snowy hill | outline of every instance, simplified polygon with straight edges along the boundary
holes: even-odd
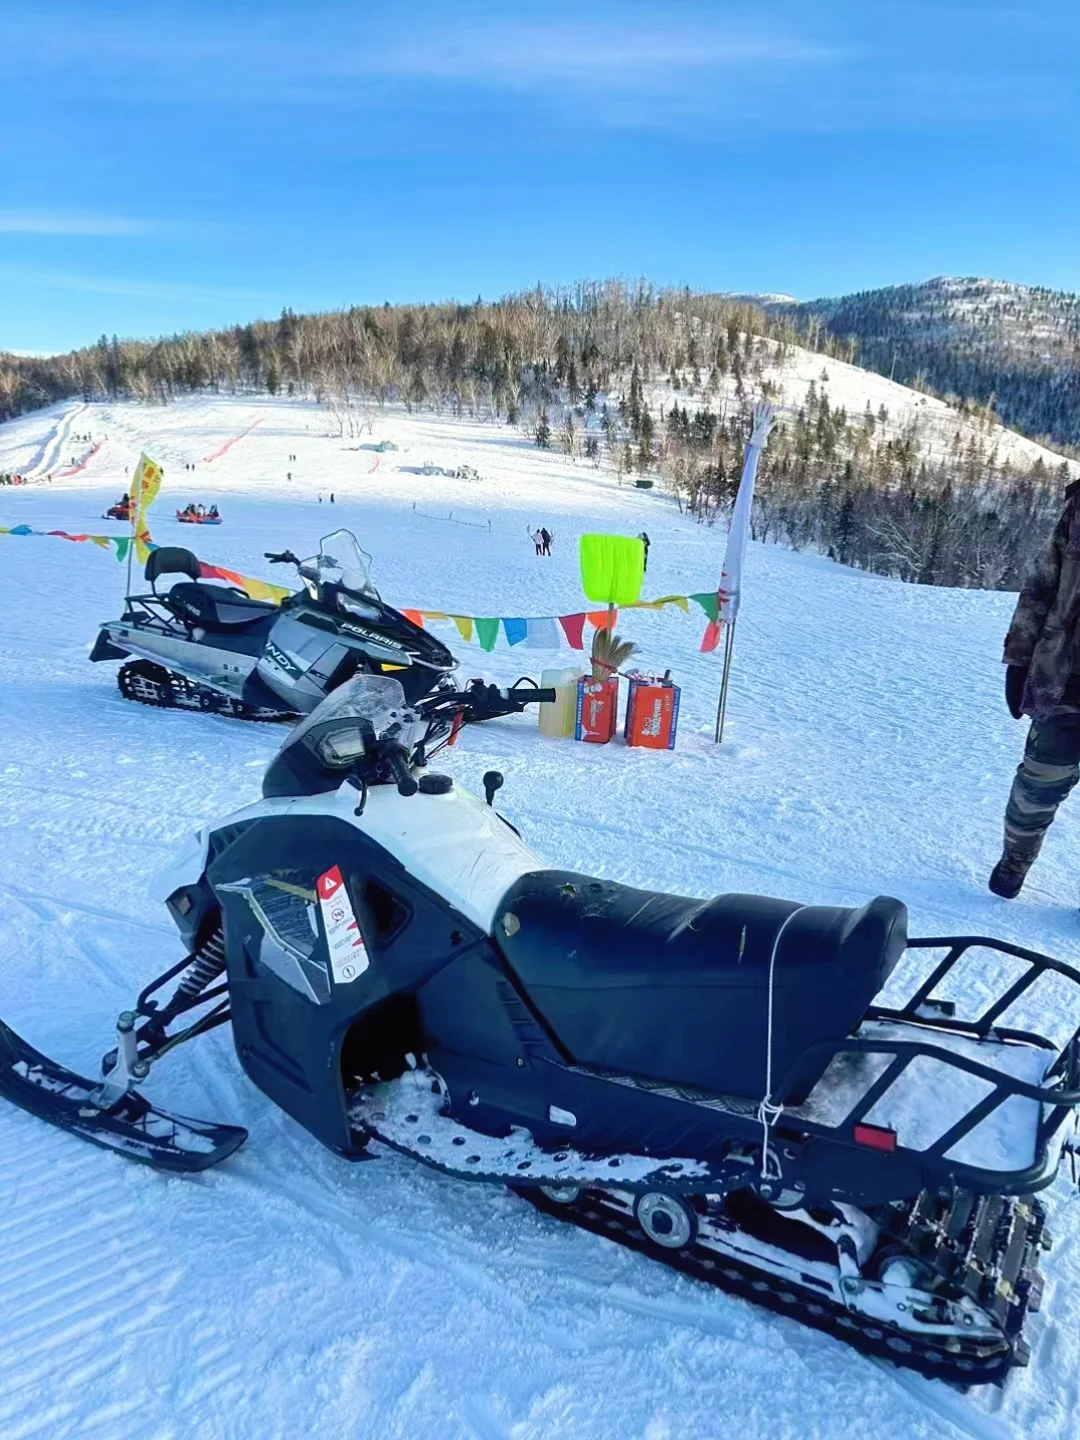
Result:
[[[1066,457],[984,413],[973,413],[969,407],[945,401],[858,365],[805,347],[759,338],[756,343],[756,362],[747,389],[754,390],[764,381],[770,388],[781,418],[790,417],[806,406],[810,388],[827,397],[833,409],[842,407],[854,422],[868,411],[881,420],[875,431],[875,446],[903,437],[911,439],[918,454],[931,464],[974,450],[996,464],[1025,469],[1040,461],[1050,470],[1060,467]],[[738,403],[737,378],[730,373],[722,378],[716,396],[709,396],[699,387],[684,384],[675,392],[667,380],[652,386],[649,399],[656,407],[710,402],[714,407],[735,409]],[[1080,475],[1080,461],[1067,460],[1071,475]]]
[[[766,308],[789,315],[802,324],[819,320],[827,332],[840,339],[857,339],[859,363],[909,382],[921,375],[938,391],[993,403],[1001,418],[1030,435],[1048,435],[1058,442],[1080,443],[1080,297],[1073,294],[983,278],[940,277],[918,285],[905,285],[800,303],[771,302]]]
[[[251,1088],[221,1030],[153,1074],[151,1095],[176,1109],[249,1126],[245,1150],[198,1181],[169,1180],[81,1144],[0,1102],[0,1433],[6,1437],[400,1437],[404,1440],[703,1440],[737,1427],[751,1440],[829,1440],[870,1430],[882,1440],[1057,1440],[1073,1426],[1080,1383],[1080,1211],[1062,1177],[1048,1194],[1057,1246],[1046,1258],[1047,1294],[1031,1328],[1032,1362],[1002,1389],[962,1393],[858,1356],[831,1338],[712,1291],[606,1242],[541,1217],[505,1190],[450,1181],[390,1153],[353,1167],[331,1155]],[[1080,807],[1064,808],[1023,897],[1010,906],[985,891],[1023,731],[1004,710],[999,652],[1010,595],[904,585],[767,545],[749,552],[725,746],[711,744],[720,662],[698,652],[703,620],[675,612],[624,614],[620,628],[641,644],[644,667],[670,667],[684,694],[678,747],[670,754],[544,740],[526,716],[467,730],[446,767],[474,791],[490,766],[507,776],[499,802],[533,848],[551,863],[692,896],[742,890],[845,905],[890,893],[909,903],[913,934],[987,933],[1078,961]],[[167,479],[150,521],[159,543],[192,543],[171,516],[187,500],[217,501],[226,523],[198,541],[206,559],[266,577],[265,549],[311,553],[321,533],[348,524],[375,558],[375,580],[391,603],[485,615],[558,613],[581,606],[575,543],[583,531],[650,532],[649,596],[706,589],[717,582],[724,534],[690,521],[663,494],[620,487],[613,473],[540,450],[510,428],[387,407],[359,441],[329,435],[326,411],[277,399],[209,397],[164,406],[64,405],[0,426],[0,468],[69,477],[0,491],[0,525],[117,534],[100,515],[125,486],[141,449],[162,461]],[[99,621],[119,614],[124,570],[91,544],[0,535],[0,837],[0,1014],[58,1059],[94,1071],[118,1013],[150,975],[182,954],[168,916],[144,897],[148,877],[203,822],[253,798],[281,734],[275,727],[130,705],[118,695],[111,666],[87,663]],[[931,401],[808,351],[786,361],[788,405],[826,367],[832,396],[861,409],[873,383],[891,414],[923,422],[928,443],[945,443],[954,418]],[[465,672],[507,681],[576,656],[467,646],[448,633]],[[543,522],[556,534],[554,558],[537,560],[525,531]],[[425,461],[476,467],[479,481],[420,474]]]

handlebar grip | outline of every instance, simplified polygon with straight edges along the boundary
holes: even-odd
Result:
[[[556,699],[556,691],[553,687],[543,688],[531,685],[510,687],[506,692],[508,700],[521,705],[532,703],[554,703]]]
[[[418,790],[418,783],[410,772],[407,757],[403,746],[395,746],[387,751],[386,757],[391,770],[397,782],[398,793],[404,797],[409,797],[416,794]]]

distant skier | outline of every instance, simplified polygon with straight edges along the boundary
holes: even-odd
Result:
[[[643,542],[644,552],[644,560],[643,571],[647,572],[648,559],[650,544],[651,543],[647,533],[643,531],[639,534],[638,538]]]
[[[1006,702],[1016,720],[1026,714],[1032,717],[1022,762],[1017,771],[1006,808],[1003,852],[990,877],[989,888],[1006,899],[1017,896],[1058,808],[1080,778],[1080,592],[1080,485],[1078,481],[1067,488],[1065,507],[1049,543],[1023,585],[1005,641]]]

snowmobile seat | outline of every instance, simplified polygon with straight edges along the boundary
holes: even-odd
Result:
[[[187,581],[174,584],[165,598],[169,606],[179,618],[190,624],[211,631],[230,631],[250,627],[279,613],[279,607],[272,603],[253,600],[237,589],[198,581]]]
[[[811,906],[759,896],[731,894],[705,901],[645,891],[552,869],[525,875],[505,894],[494,928],[495,938],[521,989],[577,1064],[700,1088],[717,1093],[760,1098],[765,1092],[770,960],[778,938],[774,977],[772,1080],[774,1099],[800,1102],[820,1077],[830,1056],[805,1057],[808,1046],[841,1040],[855,1029],[907,946],[906,909],[899,901],[881,896],[860,909]]]

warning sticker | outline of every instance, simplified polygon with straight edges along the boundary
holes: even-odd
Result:
[[[338,984],[350,983],[364,973],[369,965],[369,957],[339,868],[334,866],[318,877],[317,894],[327,940],[333,980]]]

